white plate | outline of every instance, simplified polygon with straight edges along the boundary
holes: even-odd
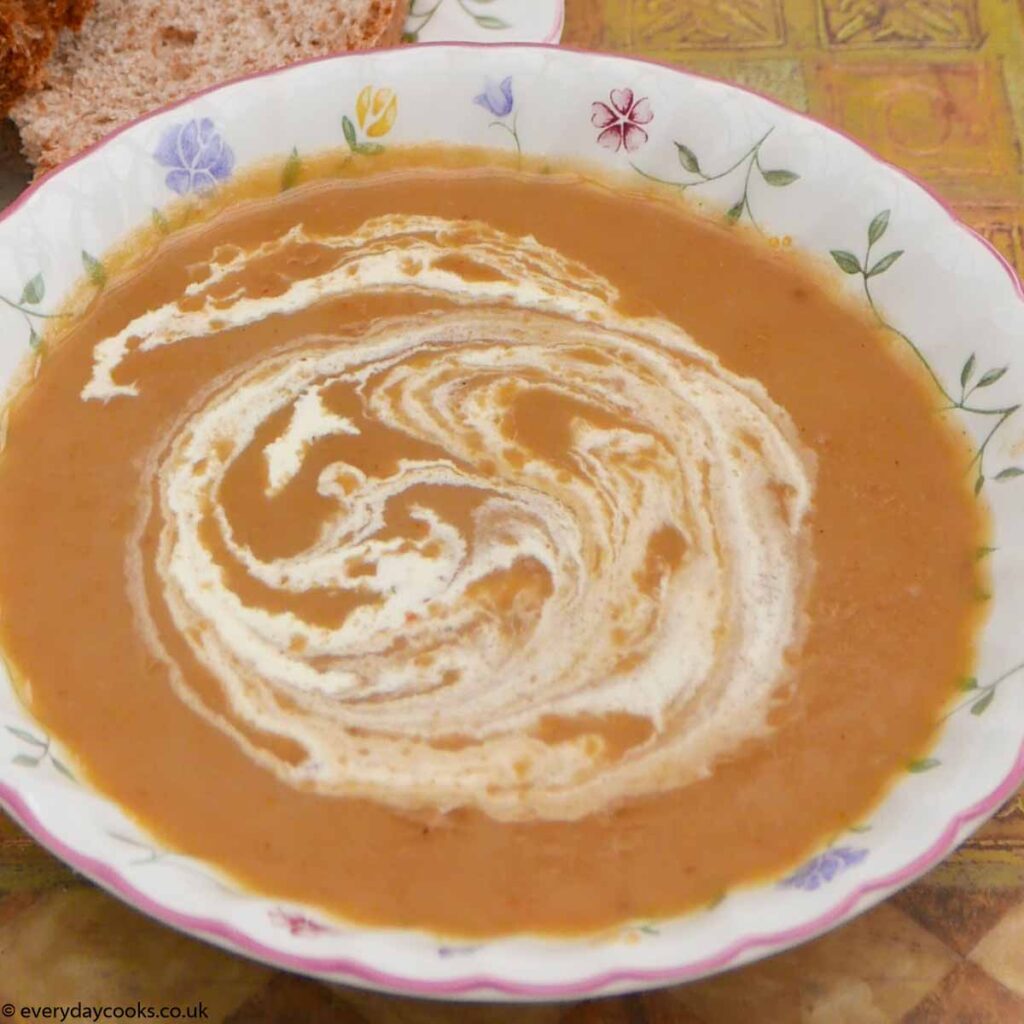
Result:
[[[552,44],[560,40],[564,22],[564,0],[412,0],[405,27],[405,39],[409,42],[454,42],[458,41],[492,43],[525,42]]]

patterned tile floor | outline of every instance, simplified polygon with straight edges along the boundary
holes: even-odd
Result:
[[[451,1020],[497,1024],[863,1024],[1024,1024],[1024,795],[1018,795],[964,847],[913,887],[829,936],[767,961],[711,980],[648,995],[557,1007],[447,1006],[332,987],[270,970],[176,934],[121,905],[72,873],[0,816],[0,1000],[20,1007],[45,1004],[190,1005],[202,999],[211,1020],[243,1024],[426,1024]],[[647,55],[742,83],[841,126],[884,156],[926,179],[1013,263],[1024,271],[1024,182],[1020,141],[1024,136],[1024,0],[569,0],[565,41],[571,45]],[[24,175],[0,132],[0,206],[16,194]]]

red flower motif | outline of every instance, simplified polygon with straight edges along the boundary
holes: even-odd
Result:
[[[335,930],[329,927],[297,913],[290,913],[280,909],[276,909],[270,912],[269,917],[272,923],[277,926],[286,928],[292,936],[323,934]]]
[[[609,94],[610,105],[600,102],[592,103],[591,123],[602,130],[597,138],[597,143],[616,153],[623,145],[627,152],[634,152],[648,141],[648,133],[640,126],[650,123],[654,115],[647,97],[635,99],[631,88],[613,89]]]

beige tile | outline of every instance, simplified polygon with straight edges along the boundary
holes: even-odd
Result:
[[[839,47],[925,47],[942,49],[952,47],[974,47],[981,40],[977,0],[944,0],[940,3],[879,2],[875,0],[820,0],[822,40],[827,45]]]
[[[635,1014],[629,1020],[631,1024],[638,1024],[642,1020],[644,1024],[710,1024],[690,1008],[682,1005],[673,996],[672,990],[660,990],[646,993],[638,998],[644,1015]]]
[[[695,1012],[708,1024],[750,1024],[764,1021],[773,1024],[887,1024],[898,1019],[934,989],[959,960],[944,944],[896,908],[884,904],[828,936],[797,949],[743,969],[672,991],[679,1004]]]
[[[562,42],[566,45],[584,49],[615,49],[614,44],[609,41],[604,14],[604,0],[565,0],[565,25]]]
[[[0,926],[0,995],[18,1005],[97,1003],[128,1006],[140,1001],[144,1004],[186,1006],[202,1002],[207,1006],[210,1021],[220,1021],[269,979],[267,969],[175,932],[131,910],[98,890],[82,888],[48,894]]]
[[[802,111],[808,110],[808,98],[800,61],[783,59],[747,60],[726,59],[710,60],[691,60],[686,63],[686,69],[729,81],[772,97],[789,106]]]
[[[1020,160],[1000,62],[979,60],[921,62],[901,56],[900,61],[860,63],[824,59],[814,62],[815,78],[823,93],[826,117],[887,159],[915,174],[961,187],[969,182],[993,192],[1013,180]]]
[[[80,886],[86,883],[68,867],[30,839],[0,839],[0,893],[31,892],[38,893],[57,886]]]
[[[35,904],[39,902],[43,895],[42,893],[25,890],[0,895],[0,932],[19,915],[25,913]]]
[[[920,883],[894,898],[894,904],[957,952],[966,955],[1001,921],[1010,910],[1024,902],[1024,885],[1016,888],[987,887],[978,881],[973,887],[944,885],[929,882]]]
[[[982,969],[969,961],[964,961],[948,974],[940,986],[901,1020],[900,1024],[1024,1024],[1024,1001],[994,980]]]
[[[261,989],[232,1013],[227,1019],[226,1024],[291,1024],[296,1021],[305,1024],[367,1024],[368,1019],[352,1007],[345,1004],[341,995],[346,990],[336,989],[314,980],[279,972]],[[379,1017],[368,1018],[375,1024]]]
[[[1024,899],[1020,904],[1006,914],[998,925],[974,948],[970,958],[981,966],[993,977],[1013,992],[1024,997]]]
[[[362,1019],[373,1024],[446,1024],[451,1021],[457,1021],[461,1024],[559,1024],[566,1008],[553,1004],[526,1005],[465,1003],[459,1004],[446,1003],[433,1000],[400,998],[341,986],[331,986],[338,1000]],[[618,1024],[619,1017],[607,1017],[608,1024]],[[339,1017],[340,1021],[347,1023],[347,1018]]]
[[[670,54],[697,49],[756,50],[765,47],[777,47],[786,40],[786,27],[781,0],[688,0],[684,3],[673,0],[616,0],[606,4],[606,19],[614,8],[618,13],[611,20],[610,28],[623,27],[634,44],[642,41],[647,51]]]
[[[612,997],[585,1001],[566,1008],[560,1019],[558,1024],[640,1024],[647,1024],[648,1018],[643,1004],[639,997]]]
[[[869,983],[855,979],[849,979],[824,991],[808,1005],[801,1008],[801,1021],[807,1024],[890,1024],[892,1019],[881,1008],[875,998],[875,993]]]

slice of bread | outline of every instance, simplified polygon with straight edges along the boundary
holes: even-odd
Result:
[[[6,113],[12,103],[27,91],[39,85],[42,79],[44,66],[56,44],[60,30],[64,28],[78,29],[93,0],[0,0],[0,118]]]
[[[25,153],[41,174],[143,112],[224,80],[337,51],[365,49],[399,42],[409,0],[229,0],[220,4],[202,0],[95,0],[95,7],[78,35],[64,32],[47,67],[44,85],[15,102],[10,114],[19,127]]]

